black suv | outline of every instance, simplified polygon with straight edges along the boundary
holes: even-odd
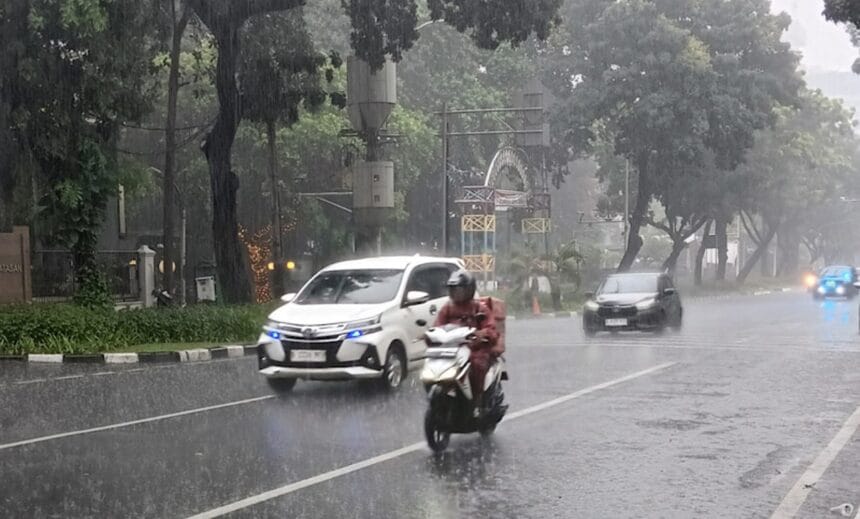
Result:
[[[667,327],[679,330],[682,324],[683,310],[679,295],[668,275],[660,273],[624,273],[609,275],[600,285],[595,294],[589,294],[589,300],[585,303],[583,311],[583,329],[586,335],[590,337],[601,331],[619,331],[642,330],[661,331]]]

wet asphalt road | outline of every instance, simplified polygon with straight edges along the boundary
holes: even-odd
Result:
[[[424,395],[413,375],[400,393],[389,396],[357,383],[300,383],[288,398],[273,398],[250,358],[150,367],[0,365],[0,517],[188,517],[239,502],[226,517],[360,517],[435,518],[464,517],[676,517],[769,518],[860,405],[860,346],[856,302],[815,303],[802,293],[687,301],[684,331],[661,336],[626,334],[583,339],[577,319],[510,322],[507,357],[511,378],[505,389],[515,418],[500,425],[492,439],[455,435],[447,452],[435,457],[421,444]],[[814,479],[796,517],[838,517],[829,508],[845,503],[860,504],[860,433],[848,430],[841,445]],[[533,407],[567,397],[542,410]]]

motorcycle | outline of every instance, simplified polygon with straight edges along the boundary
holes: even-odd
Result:
[[[424,421],[425,436],[429,447],[438,454],[447,448],[452,433],[464,434],[478,432],[484,437],[493,433],[498,423],[503,419],[508,407],[505,403],[501,382],[508,379],[503,357],[499,357],[490,367],[484,381],[484,405],[482,411],[477,413],[469,377],[471,366],[469,345],[474,339],[476,329],[452,325],[429,329],[424,336],[428,346],[427,357],[420,378],[427,391],[429,404]]]

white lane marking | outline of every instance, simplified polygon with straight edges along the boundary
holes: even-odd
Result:
[[[860,425],[860,407],[858,407],[847,420],[835,436],[807,469],[785,497],[770,519],[790,519],[794,517],[806,500],[814,485],[821,477],[842,449],[850,440]]]
[[[49,379],[33,379],[29,380],[21,381],[16,381],[15,384],[20,385],[24,385],[28,384],[44,382],[48,380]]]
[[[83,374],[79,374],[77,375],[70,375],[58,377],[56,377],[52,380],[65,380],[83,378],[84,376]]]
[[[417,442],[410,445],[312,477],[276,488],[193,516],[188,519],[210,519],[218,517],[276,498],[352,473],[426,448],[424,442]],[[505,422],[529,415],[600,390],[604,389],[662,370],[678,363],[668,362],[612,380],[586,388],[564,396],[522,410],[505,417]]]
[[[61,433],[18,441],[6,444],[0,444],[0,450],[50,441],[52,440],[116,429],[173,418],[237,406],[257,402],[274,398],[274,394],[252,398],[220,404],[198,408],[140,419],[86,429]]]
[[[81,376],[85,378],[93,376],[121,375],[130,373],[134,374],[166,369],[171,369],[190,366],[188,363],[180,363],[178,362],[161,365],[152,365],[145,368],[138,368],[113,371],[104,371],[93,373],[82,374]],[[12,385],[19,385],[67,380],[69,377],[51,377],[49,378],[42,378],[11,382],[4,384],[0,384],[0,389],[7,388]],[[244,356],[246,357],[236,357],[229,360],[246,360],[250,361],[252,360],[256,362],[256,357]]]

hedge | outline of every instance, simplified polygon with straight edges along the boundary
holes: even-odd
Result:
[[[15,355],[31,353],[61,353],[68,354],[112,351],[119,348],[148,343],[221,342],[246,342],[255,340],[267,315],[272,307],[256,305],[239,306],[201,305],[182,308],[129,310],[115,311],[111,309],[87,309],[72,305],[59,304],[0,307],[0,354]]]

